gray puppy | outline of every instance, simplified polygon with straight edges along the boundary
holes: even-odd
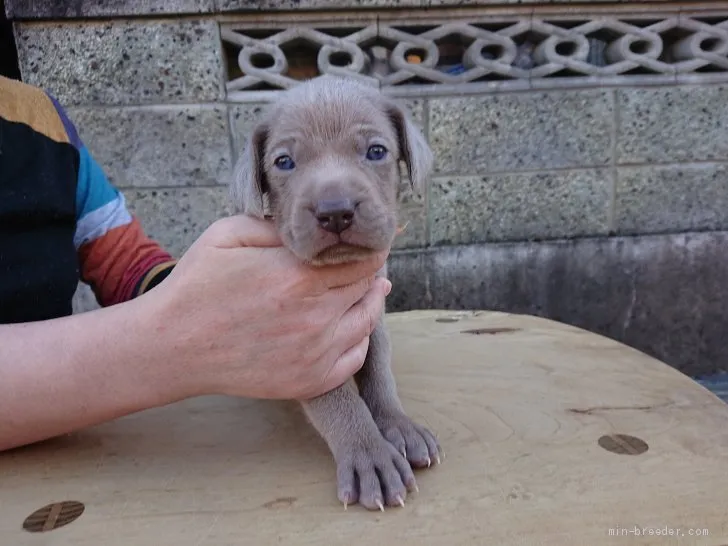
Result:
[[[235,206],[243,213],[257,217],[271,216],[285,245],[300,259],[315,266],[357,260],[372,252],[390,248],[397,231],[397,187],[400,180],[399,161],[406,165],[413,187],[424,187],[434,159],[426,140],[401,107],[375,89],[347,78],[320,76],[283,92],[256,125],[236,166],[231,192]],[[388,334],[382,316],[370,339],[369,349],[364,365],[353,381],[302,405],[306,415],[328,446],[337,466],[338,497],[344,505],[357,502],[369,509],[384,509],[383,504],[403,506],[407,492],[417,488],[412,468],[423,468],[440,461],[440,446],[431,431],[413,422],[403,411],[391,369],[391,348]],[[377,275],[386,276],[386,265]]]

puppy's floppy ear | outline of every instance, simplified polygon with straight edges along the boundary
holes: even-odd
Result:
[[[269,130],[267,123],[259,122],[248,137],[245,147],[235,166],[232,181],[230,185],[230,196],[236,209],[246,215],[263,218],[265,213],[264,202],[264,196],[268,191],[268,184],[264,168],[264,160],[265,148]]]
[[[419,192],[423,189],[432,170],[434,159],[432,151],[423,134],[410,118],[403,108],[394,102],[388,101],[387,108],[387,113],[391,120],[397,134],[400,151],[400,156],[406,165],[411,183],[413,188]]]

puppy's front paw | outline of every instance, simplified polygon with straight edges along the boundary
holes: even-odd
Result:
[[[384,505],[393,506],[403,506],[408,491],[417,490],[415,478],[409,463],[396,448],[377,433],[372,435],[359,438],[344,448],[336,455],[338,491],[338,498],[345,506],[357,502],[369,510],[384,510]]]
[[[429,429],[414,422],[403,413],[394,413],[375,417],[375,421],[383,435],[399,452],[403,454],[412,466],[418,468],[430,467],[434,463],[440,464],[443,451],[434,435]]]

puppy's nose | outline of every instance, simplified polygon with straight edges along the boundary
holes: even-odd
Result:
[[[336,200],[322,200],[317,203],[315,209],[314,214],[321,228],[332,233],[338,234],[349,228],[353,222],[355,211],[355,205],[350,199],[338,199]]]

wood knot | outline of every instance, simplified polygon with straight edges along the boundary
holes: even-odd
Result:
[[[285,508],[291,506],[296,502],[297,498],[295,497],[280,497],[265,503],[264,502],[263,507],[270,509]]]
[[[85,510],[84,504],[77,501],[64,501],[50,504],[49,504],[35,511],[26,518],[23,523],[23,529],[29,532],[47,532],[65,526],[79,518]]]
[[[636,437],[624,434],[611,434],[602,436],[598,440],[599,446],[606,450],[616,454],[637,455],[644,453],[649,449],[647,443]]]
[[[520,330],[516,328],[502,327],[492,327],[490,328],[481,328],[465,330],[461,331],[461,333],[464,333],[476,335],[485,335],[483,334],[493,335],[503,333],[510,333],[515,332]]]

